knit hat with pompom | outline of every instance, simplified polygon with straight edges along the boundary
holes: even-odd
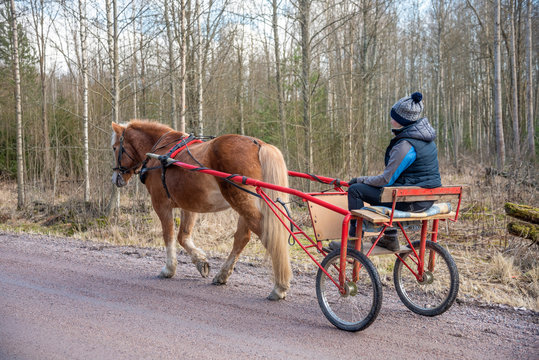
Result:
[[[401,98],[392,106],[390,116],[398,123],[403,126],[407,126],[412,124],[421,118],[421,114],[423,110],[422,95],[420,92],[415,92],[408,97]]]

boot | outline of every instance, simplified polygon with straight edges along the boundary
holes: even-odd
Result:
[[[400,250],[400,245],[398,239],[397,233],[397,229],[395,228],[389,228],[385,230],[384,234],[380,239],[376,245],[385,248],[394,252]],[[376,239],[374,236],[371,240],[372,243],[374,243]]]
[[[356,237],[356,232],[357,220],[355,219],[351,219],[349,225],[350,223],[349,230],[349,237]]]
[[[342,248],[341,247],[341,242],[339,241],[331,241],[329,245],[329,248],[331,251]],[[356,240],[348,240],[347,247],[349,249],[355,249]]]
[[[355,239],[356,235],[356,231],[357,221],[356,219],[352,219],[351,221],[350,219],[350,226],[348,229],[348,238],[354,237]],[[341,242],[339,241],[333,241],[329,243],[329,249],[333,251],[333,250],[342,248],[341,247]],[[350,240],[349,238],[348,242],[348,248],[350,249],[354,249],[356,245],[356,240]],[[361,251],[363,251],[363,244],[361,244]]]
[[[329,245],[329,249],[332,251],[338,249],[340,249],[341,245],[341,241],[331,241]],[[347,243],[347,248],[350,249],[355,249],[356,239],[349,239]],[[363,243],[361,243],[360,250],[362,253],[363,251]],[[354,230],[354,238],[355,236],[355,228]],[[354,221],[355,223],[355,220],[351,220]]]

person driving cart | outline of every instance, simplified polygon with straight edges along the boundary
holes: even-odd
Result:
[[[362,209],[365,201],[373,206],[386,206],[391,207],[392,203],[381,203],[380,198],[383,187],[392,186],[418,186],[424,188],[434,188],[442,186],[438,163],[437,148],[435,143],[436,133],[426,117],[422,117],[423,107],[422,96],[421,92],[414,92],[410,96],[401,98],[392,107],[390,113],[391,130],[394,135],[385,152],[385,168],[382,174],[371,176],[362,176],[353,178],[348,182],[350,186],[348,192],[348,210]],[[396,252],[400,248],[396,228],[387,228],[377,245]],[[419,201],[396,203],[396,209],[402,211],[421,212],[432,206],[433,201]],[[356,235],[356,220],[352,220],[349,233],[352,238]]]

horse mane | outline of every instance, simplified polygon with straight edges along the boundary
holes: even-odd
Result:
[[[161,135],[165,133],[173,130],[172,128],[166,125],[156,122],[145,120],[133,119],[127,124],[127,128],[132,128],[136,130],[140,130],[148,134]]]

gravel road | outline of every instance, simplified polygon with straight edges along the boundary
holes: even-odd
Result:
[[[469,304],[456,304],[445,314],[431,319],[417,315],[404,308],[392,288],[384,288],[384,303],[377,319],[365,332],[349,333],[336,329],[324,317],[317,303],[315,291],[315,274],[296,273],[287,300],[272,303],[264,298],[272,288],[269,268],[240,261],[227,286],[212,286],[211,278],[202,279],[185,254],[179,254],[178,274],[172,279],[156,278],[164,262],[164,250],[156,249],[112,246],[66,238],[0,232],[0,359],[299,359],[539,359],[539,317],[537,313],[510,309],[481,307]],[[210,259],[213,275],[224,259]]]

